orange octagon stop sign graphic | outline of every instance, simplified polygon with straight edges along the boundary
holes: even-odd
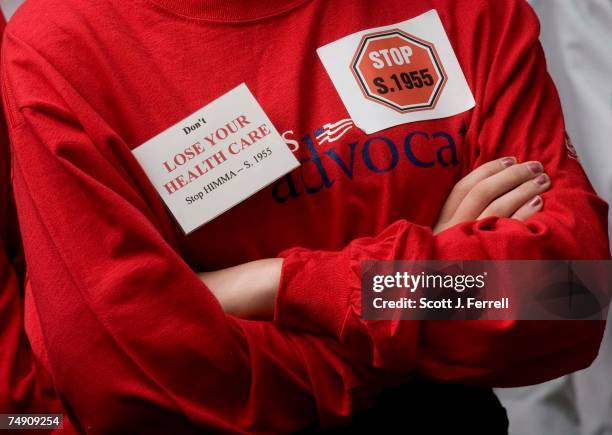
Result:
[[[441,94],[447,78],[435,48],[432,44],[397,29],[366,35],[362,38],[352,63],[352,70],[366,98],[383,104],[402,113],[430,109],[434,108]]]

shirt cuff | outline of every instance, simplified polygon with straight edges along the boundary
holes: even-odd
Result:
[[[275,303],[274,320],[277,324],[312,333],[330,335],[339,339],[346,318],[350,311],[355,311],[358,315],[360,301],[359,296],[359,263],[351,260],[346,250],[339,252],[313,251],[302,248],[292,248],[279,253],[280,257],[284,258],[279,287]]]

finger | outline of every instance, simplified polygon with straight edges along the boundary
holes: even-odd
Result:
[[[488,162],[480,166],[461,179],[455,186],[451,192],[445,203],[438,219],[439,222],[445,222],[450,220],[457,209],[468,193],[472,190],[474,186],[485,179],[494,175],[516,164],[518,160],[514,157],[506,157]]]
[[[511,218],[522,221],[525,221],[534,215],[542,209],[544,203],[542,198],[538,195],[520,208],[511,216]]]
[[[541,174],[535,178],[525,182],[519,186],[495,200],[482,212],[478,219],[482,219],[489,216],[504,217],[509,217],[513,214],[526,203],[532,199],[537,195],[544,192],[550,188],[551,184],[550,178],[545,174]]]
[[[528,162],[512,166],[496,174],[483,180],[473,187],[459,206],[452,220],[464,221],[474,220],[496,199],[525,182],[534,178],[543,172],[543,165],[539,162]]]

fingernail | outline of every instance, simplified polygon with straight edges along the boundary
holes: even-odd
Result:
[[[527,165],[529,170],[534,174],[539,174],[543,172],[543,165],[539,162],[532,162]]]
[[[536,196],[530,203],[529,205],[532,207],[539,207],[542,202],[542,200],[540,196]]]
[[[517,161],[515,157],[506,157],[501,160],[501,162],[503,167],[506,168],[507,168],[514,165]]]
[[[545,174],[543,174],[539,176],[534,180],[536,184],[540,185],[544,185],[548,183],[549,179],[549,177]]]

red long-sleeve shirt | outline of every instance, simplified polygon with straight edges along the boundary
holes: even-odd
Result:
[[[82,428],[94,433],[123,429],[165,433],[208,431],[279,433],[298,429],[319,418],[325,426],[345,418],[384,384],[403,383],[413,375],[476,385],[519,385],[547,379],[587,366],[596,354],[603,329],[601,322],[365,322],[358,319],[360,258],[609,258],[605,228],[606,205],[594,195],[579,165],[565,153],[562,113],[537,40],[538,23],[524,0],[295,1],[229,2],[192,0],[83,1],[71,0],[30,0],[14,17],[6,33],[3,60],[3,93],[12,141],[15,192],[39,329],[38,351],[45,356],[56,387]],[[133,148],[244,81],[302,162],[301,167],[188,236],[183,234],[131,153]],[[403,21],[433,8],[438,11],[477,103],[475,109],[449,118],[405,124],[367,136],[354,126],[333,144],[316,139],[320,127],[349,117],[314,50],[356,31]],[[502,218],[468,222],[434,237],[430,228],[453,185],[478,164],[505,155],[543,161],[554,187],[544,195],[545,210],[525,223]],[[285,258],[274,323],[246,321],[227,316],[194,271],[212,270],[281,253]]]

